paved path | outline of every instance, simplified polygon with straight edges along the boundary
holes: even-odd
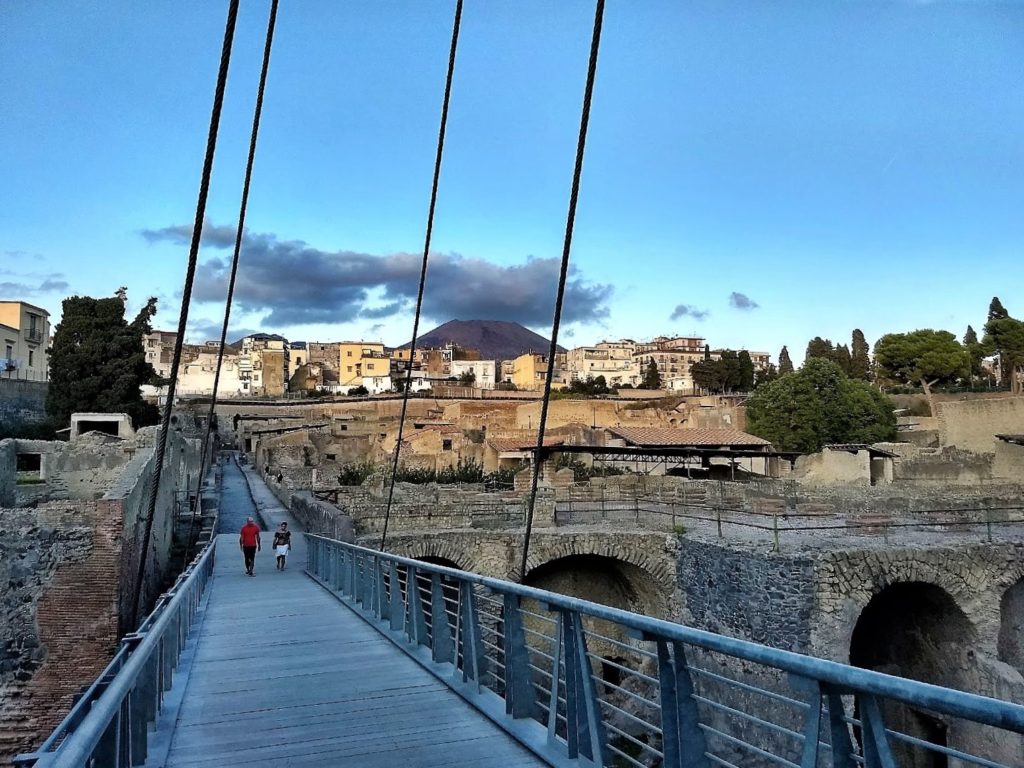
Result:
[[[217,563],[200,622],[185,654],[185,665],[173,688],[153,742],[148,766],[381,766],[411,768],[431,766],[501,766],[509,768],[544,765],[301,572],[305,561],[302,537],[297,535],[287,570],[278,573],[268,539],[257,557],[256,577],[245,576],[236,532],[218,536]],[[268,524],[289,518],[253,472],[251,498],[241,471],[232,463],[225,467],[221,520],[235,522],[253,513],[254,496]]]

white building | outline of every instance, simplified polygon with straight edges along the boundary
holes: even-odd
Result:
[[[578,347],[566,353],[566,367],[568,381],[595,379],[599,376],[603,376],[608,386],[617,386],[627,384],[635,386],[641,382],[643,373],[640,363],[635,357],[636,343],[631,340],[625,339],[613,342],[605,341],[593,346]]]
[[[496,382],[496,360],[450,360],[450,376],[459,378],[466,374],[474,374],[474,386],[481,389],[494,389]]]

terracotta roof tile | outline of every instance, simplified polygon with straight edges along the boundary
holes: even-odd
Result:
[[[707,446],[711,447],[726,446],[770,446],[769,441],[741,431],[732,429],[698,429],[615,427],[608,431],[634,445],[641,446]]]

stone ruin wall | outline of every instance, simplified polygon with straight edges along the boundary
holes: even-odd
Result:
[[[111,659],[120,638],[135,625],[129,611],[138,576],[138,560],[155,454],[151,443],[118,467],[100,466],[93,468],[113,475],[102,498],[39,499],[33,507],[15,507],[5,502],[0,509],[0,582],[9,585],[0,595],[0,765],[7,765],[16,753],[33,749],[67,712],[75,694],[94,680]],[[146,611],[168,580],[174,524],[175,496],[185,497],[186,482],[197,474],[199,440],[175,430],[170,436],[145,578],[143,605]],[[0,441],[0,489],[12,473],[17,451],[37,452],[44,447],[35,442]],[[57,472],[46,479],[54,496],[83,485],[65,482]],[[68,453],[78,456],[85,448],[81,443]],[[68,444],[58,444],[52,452],[68,451]],[[85,496],[97,495],[91,483]],[[0,501],[11,501],[9,489]]]

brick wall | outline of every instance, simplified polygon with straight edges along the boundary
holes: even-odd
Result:
[[[104,502],[86,501],[46,503],[34,510],[0,510],[0,580],[9,585],[1,601],[0,633],[0,765],[9,765],[13,755],[29,750],[60,721],[83,686],[99,675],[111,658],[118,642],[118,562],[120,555],[121,520]]]

